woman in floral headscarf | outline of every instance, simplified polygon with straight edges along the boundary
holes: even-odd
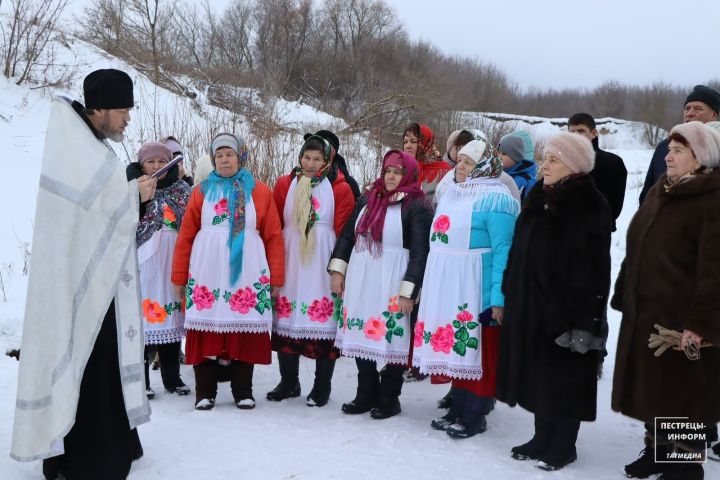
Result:
[[[455,438],[466,438],[486,430],[486,416],[491,409],[495,390],[495,373],[499,336],[499,326],[503,318],[504,298],[501,289],[504,270],[520,205],[499,179],[503,164],[484,140],[473,140],[461,148],[455,174],[457,182],[448,186],[436,210],[430,237],[430,249],[424,281],[424,289],[415,331],[413,365],[419,367],[421,373],[443,375],[453,379],[453,399],[449,414],[432,421],[431,426]]]
[[[252,393],[253,365],[271,363],[270,334],[272,321],[271,301],[284,281],[284,247],[279,217],[270,188],[258,181],[244,168],[248,154],[245,143],[233,134],[222,133],[215,136],[210,145],[214,170],[192,193],[177,241],[173,263],[172,280],[179,298],[184,297],[186,309],[186,363],[194,365],[196,384],[196,410],[208,410],[213,408],[217,391],[219,361],[229,364],[232,394],[238,409],[251,409],[256,405]]]
[[[358,385],[355,399],[342,405],[343,413],[358,414],[371,410],[371,416],[376,419],[390,418],[401,411],[399,399],[403,381],[402,375],[407,366],[411,342],[411,331],[428,251],[428,238],[432,212],[418,181],[418,163],[411,155],[393,149],[384,156],[382,174],[358,203],[336,243],[328,269],[332,276],[331,285],[334,294],[343,297],[343,313],[339,320],[336,344],[345,356],[354,357],[358,368]]]
[[[419,168],[419,179],[423,190],[431,204],[438,184],[451,168],[447,162],[443,161],[439,154],[435,145],[435,138],[433,133],[427,125],[416,123],[412,123],[406,127],[403,133],[403,150],[411,155],[417,160]]]
[[[281,379],[278,385],[267,394],[267,399],[277,401],[300,395],[299,369],[299,355],[315,359],[315,379],[312,390],[307,397],[307,405],[321,407],[328,403],[335,361],[340,355],[334,344],[336,330],[335,313],[335,300],[331,294],[330,280],[325,271],[336,239],[352,211],[355,203],[353,192],[344,175],[333,163],[331,145],[325,138],[315,135],[306,135],[299,156],[299,164],[291,174],[278,179],[273,193],[284,226],[283,233],[286,251],[286,282],[275,301],[272,347],[277,352]]]
[[[184,313],[169,281],[177,233],[181,224],[190,194],[190,187],[180,176],[177,166],[158,177],[157,189],[152,199],[141,205],[140,218],[136,234],[144,326],[145,354],[145,377],[147,397],[152,399],[155,394],[149,383],[149,354],[152,346],[156,348],[160,357],[162,382],[167,391],[186,396],[190,391],[180,378],[180,364],[179,360],[181,341],[184,335]],[[143,175],[152,175],[171,161],[171,150],[161,142],[147,142],[140,148],[137,161],[128,165],[126,172],[129,179],[137,178]]]

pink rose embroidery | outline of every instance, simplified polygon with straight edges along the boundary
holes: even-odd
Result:
[[[446,234],[450,227],[450,218],[446,215],[440,215],[435,221],[433,225],[433,231],[437,233],[441,233]]]
[[[247,314],[249,310],[255,307],[257,303],[255,292],[249,287],[245,287],[237,290],[230,298],[229,302],[231,310],[243,314]]]
[[[264,275],[263,275],[259,278],[259,282],[264,285],[266,285],[270,283],[270,279],[268,276]]]
[[[215,298],[212,292],[205,286],[197,286],[194,290],[192,294],[192,298],[193,302],[198,310],[208,309],[212,308]]]
[[[462,310],[457,314],[456,319],[460,321],[461,322],[468,322],[472,320],[473,320],[473,316],[470,312],[466,310]]]
[[[280,319],[285,318],[289,318],[292,311],[292,304],[286,296],[281,296],[276,300],[275,305],[275,310],[278,318]]]
[[[331,300],[324,296],[321,300],[314,300],[308,308],[307,313],[311,320],[323,323],[327,322],[328,319],[332,317],[334,309],[334,304]]]
[[[388,307],[388,311],[391,313],[396,313],[399,311],[398,296],[395,296],[390,298]]]
[[[343,318],[343,331],[346,331],[347,329],[348,312],[346,307],[343,307],[343,312],[342,310]]]
[[[383,321],[378,317],[371,317],[366,321],[363,329],[366,338],[376,341],[381,341],[385,336],[387,332],[387,328],[384,321]]]
[[[436,331],[432,335],[430,341],[432,347],[435,352],[442,352],[446,354],[449,354],[454,344],[454,332],[452,324],[448,324],[444,327],[438,327]]]
[[[311,196],[311,203],[314,210],[317,211],[320,209],[320,204],[317,198],[313,196],[312,198]]]
[[[415,326],[414,337],[414,348],[418,348],[422,347],[424,338],[424,322],[418,321]]]
[[[214,210],[216,214],[216,215],[220,216],[225,215],[229,213],[228,208],[228,204],[227,199],[224,198],[220,200],[214,205]]]

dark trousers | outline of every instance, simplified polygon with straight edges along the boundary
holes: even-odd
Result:
[[[181,342],[174,342],[172,343],[153,345],[146,345],[145,350],[145,359],[144,363],[145,369],[145,378],[146,388],[150,388],[149,375],[149,365],[152,361],[156,350],[160,360],[160,369],[162,381],[165,389],[172,391],[183,384],[180,377],[180,363],[179,359],[180,355]]]
[[[64,439],[65,454],[43,460],[43,473],[46,479],[56,479],[61,475],[69,480],[100,479],[114,480],[127,478],[132,461],[142,456],[142,449],[136,429],[130,429],[123,396],[119,364],[114,303],[111,303],[92,351],[86,365],[81,383],[75,421],[71,429]]]
[[[388,364],[378,373],[376,362],[360,358],[356,358],[356,363],[358,370],[358,396],[360,396],[361,392],[367,395],[369,401],[380,407],[389,406],[397,402],[400,395],[403,383],[403,374],[407,368],[407,365]]]
[[[557,465],[562,463],[570,456],[576,454],[576,447],[575,447],[580,425],[580,420],[549,420],[535,415],[535,439],[539,444],[547,448],[542,449],[545,453],[539,458],[548,463]]]

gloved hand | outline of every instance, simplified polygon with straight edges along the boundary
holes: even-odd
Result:
[[[682,338],[682,332],[665,328],[666,327],[656,324],[653,326],[658,330],[658,334],[651,333],[649,339],[648,347],[652,349],[658,349],[653,353],[657,357],[663,354],[667,349],[672,348],[679,351],[681,350],[680,346]],[[688,359],[692,360],[696,360],[700,359],[700,349],[712,346],[711,343],[704,341],[699,345],[691,341],[687,345],[684,352]]]

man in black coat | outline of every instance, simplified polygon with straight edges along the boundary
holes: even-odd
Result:
[[[610,206],[612,218],[612,232],[616,231],[616,221],[622,211],[626,187],[627,171],[622,158],[599,148],[598,133],[594,118],[586,113],[577,113],[568,118],[568,131],[572,133],[578,133],[590,140],[596,153],[594,167],[590,174],[594,181],[596,187],[605,198]]]
[[[716,120],[720,111],[720,93],[713,89],[703,85],[696,85],[685,101],[683,113],[683,122],[698,121],[705,123]],[[648,192],[666,171],[666,167],[665,158],[669,152],[669,145],[670,139],[668,138],[660,142],[656,148],[650,163],[646,176],[643,188],[639,197],[639,203],[642,204]]]

